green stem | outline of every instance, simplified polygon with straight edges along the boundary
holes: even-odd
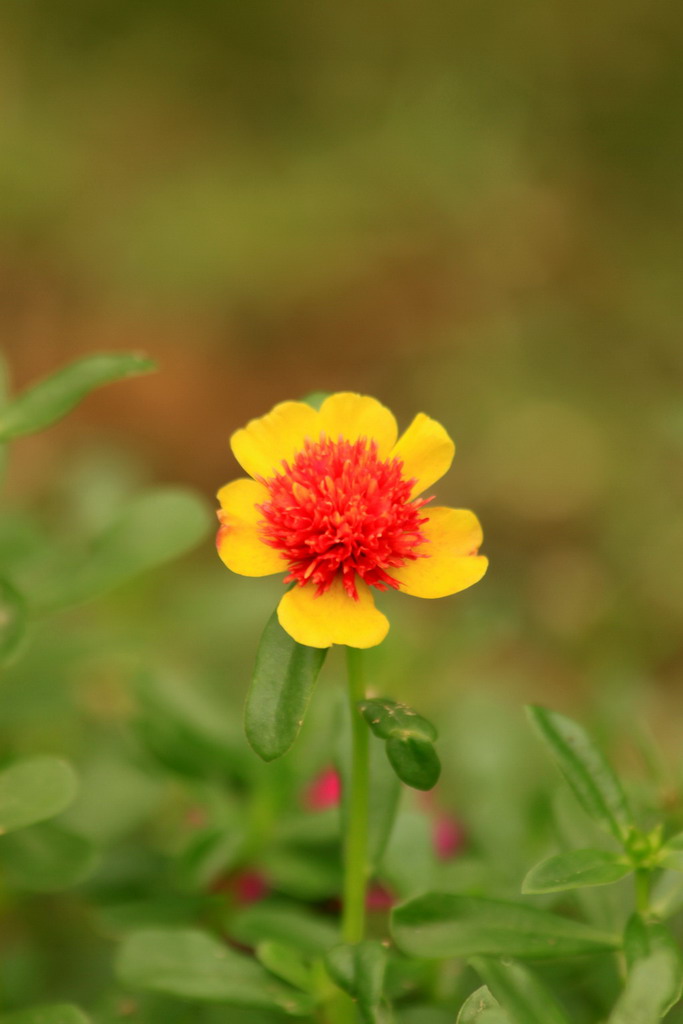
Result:
[[[635,876],[636,902],[636,908],[639,913],[643,915],[648,915],[650,910],[650,893],[651,873],[648,869],[636,869]]]
[[[365,696],[363,672],[363,651],[353,648],[347,648],[347,656],[352,748],[350,790],[347,808],[347,830],[344,853],[344,871],[342,936],[345,943],[359,943],[364,937],[367,874],[368,820],[369,794],[369,738],[366,724],[356,706]]]

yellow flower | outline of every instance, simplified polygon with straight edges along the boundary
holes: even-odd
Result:
[[[477,553],[482,540],[481,526],[472,511],[430,506],[422,494],[449,469],[456,448],[442,426],[424,414],[418,414],[400,439],[394,415],[374,398],[346,392],[328,396],[318,411],[304,402],[285,401],[231,436],[233,455],[250,477],[234,480],[217,492],[220,503],[217,549],[224,564],[235,573],[254,577],[286,572],[285,583],[295,584],[282,596],[278,608],[279,623],[294,640],[306,646],[324,648],[336,643],[364,649],[381,643],[390,627],[387,618],[376,608],[371,590],[393,588],[421,598],[445,597],[476,583],[485,574],[489,560]]]

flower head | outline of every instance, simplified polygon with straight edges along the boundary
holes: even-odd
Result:
[[[285,572],[284,582],[293,584],[277,606],[280,624],[300,644],[323,648],[336,643],[363,648],[381,643],[389,628],[387,619],[375,606],[371,590],[393,588],[421,598],[445,597],[474,584],[486,573],[487,559],[477,553],[483,536],[477,519],[471,511],[432,506],[423,493],[450,468],[455,447],[442,426],[420,413],[399,440],[395,417],[374,398],[343,392],[327,397],[318,411],[304,402],[284,402],[231,437],[232,452],[250,477],[234,481],[221,488],[217,545],[220,557],[232,571],[253,577]]]
[[[342,792],[342,781],[339,772],[333,767],[328,767],[318,774],[306,790],[304,796],[304,803],[309,811],[322,811],[340,804]]]

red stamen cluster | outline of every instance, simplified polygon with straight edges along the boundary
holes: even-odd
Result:
[[[281,552],[290,567],[285,582],[312,583],[322,595],[340,575],[347,593],[357,601],[356,574],[364,582],[381,590],[400,584],[388,574],[387,569],[402,567],[407,560],[425,556],[414,549],[427,540],[420,529],[426,519],[420,517],[420,510],[429,499],[409,500],[414,481],[403,477],[401,459],[379,459],[376,443],[363,438],[351,443],[340,438],[336,442],[322,435],[317,442],[307,441],[290,464],[283,460],[283,472],[263,481],[270,494],[269,500],[258,507],[264,518],[260,526],[264,541]]]

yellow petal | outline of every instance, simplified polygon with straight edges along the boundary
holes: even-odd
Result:
[[[230,439],[231,447],[236,459],[250,476],[268,478],[281,469],[282,459],[290,461],[295,454],[302,449],[305,439],[317,440],[320,432],[319,413],[306,403],[289,401],[278,404],[265,416],[250,421],[247,426],[235,432]]]
[[[362,437],[377,441],[379,457],[387,457],[398,436],[398,428],[393,414],[384,406],[374,398],[349,392],[341,392],[329,396],[322,404],[320,410],[321,429],[335,442],[341,435],[344,439],[352,442]]]
[[[374,599],[369,587],[357,580],[358,602],[346,593],[340,580],[335,580],[331,587],[318,597],[313,585],[295,586],[283,596],[278,607],[278,619],[284,630],[297,642],[306,646],[322,648],[337,644],[360,648],[367,648],[379,644],[387,634],[389,627],[388,619],[374,606]]]
[[[467,510],[439,507],[424,510],[429,520],[421,527],[428,541],[416,551],[427,556],[409,562],[391,574],[401,583],[401,590],[411,595],[424,598],[438,598],[453,594],[478,582],[486,572],[489,559],[474,554],[483,540],[481,528],[475,515]]]
[[[242,478],[225,485],[217,494],[222,508],[220,515],[221,527],[218,532],[217,545],[219,556],[227,567],[238,574],[257,577],[282,572],[288,567],[281,554],[261,540],[258,524],[263,517],[255,506],[268,500],[268,492],[263,485],[253,480]]]
[[[391,456],[400,458],[404,466],[403,475],[407,479],[415,478],[417,482],[412,492],[413,497],[420,494],[448,471],[455,453],[455,445],[443,427],[436,421],[420,412],[398,441],[391,452]]]

